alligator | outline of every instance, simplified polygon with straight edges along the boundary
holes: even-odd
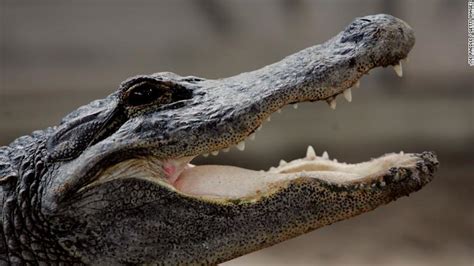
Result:
[[[401,60],[405,60],[415,41],[414,32],[407,23],[390,15],[380,14],[357,18],[341,32],[326,42],[300,51],[261,69],[222,79],[208,79],[165,72],[132,77],[123,82],[115,92],[104,98],[80,107],[63,118],[59,125],[23,136],[0,148],[1,221],[0,260],[3,264],[113,264],[217,264],[272,245],[326,225],[364,213],[418,190],[431,181],[439,164],[433,152],[409,153],[389,153],[365,162],[352,164],[330,159],[326,152],[318,156],[310,145],[303,158],[281,163],[267,171],[220,165],[195,165],[190,162],[197,156],[227,151],[234,146],[244,151],[246,139],[252,138],[268,117],[285,106],[302,102],[326,101],[334,109],[336,96],[342,94],[349,102],[360,78],[374,67],[394,67],[398,75],[402,75]]]

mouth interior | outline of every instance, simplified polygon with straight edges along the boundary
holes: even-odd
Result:
[[[326,153],[322,156],[317,156],[312,147],[308,147],[306,157],[288,162],[281,162],[278,167],[273,167],[266,171],[262,170],[258,171],[233,166],[219,165],[204,165],[196,166],[188,163],[195,157],[188,157],[180,159],[163,161],[154,157],[144,157],[127,160],[113,166],[101,173],[99,181],[104,182],[119,178],[130,177],[145,179],[167,187],[178,192],[189,196],[212,199],[247,199],[268,193],[292,180],[302,177],[319,179],[319,181],[341,186],[356,185],[369,185],[378,180],[383,187],[382,177],[389,172],[392,167],[414,168],[419,160],[414,154],[396,153],[387,154],[369,161],[355,164],[351,164],[330,160]]]
[[[259,194],[264,194],[274,188],[289,181],[301,177],[313,178],[330,183],[340,185],[352,185],[368,183],[381,178],[393,167],[412,167],[416,165],[417,157],[411,154],[395,153],[391,153],[380,157],[367,162],[352,164],[342,163],[322,157],[316,156],[297,159],[266,171],[257,171],[233,166],[213,165],[192,166],[185,168],[173,184],[176,190],[189,195],[217,198],[229,198],[233,199],[244,198],[249,198]]]

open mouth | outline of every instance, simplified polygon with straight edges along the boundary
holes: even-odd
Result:
[[[316,156],[312,147],[309,146],[305,157],[287,163],[283,162],[267,171],[258,171],[232,166],[211,165],[193,166],[186,167],[172,184],[179,192],[195,196],[236,199],[243,198],[251,198],[255,196],[267,194],[280,186],[284,186],[289,181],[304,177],[317,179],[338,186],[385,186],[383,178],[392,168],[414,168],[421,159],[412,154],[388,154],[367,162],[355,164],[349,164],[338,162],[325,157]]]
[[[250,199],[271,193],[285,186],[293,180],[300,178],[311,178],[330,185],[368,189],[386,187],[387,182],[400,180],[413,173],[415,169],[425,165],[423,161],[428,157],[434,157],[430,154],[390,153],[369,161],[355,164],[339,162],[335,159],[330,159],[327,151],[318,156],[312,147],[308,146],[305,157],[288,162],[281,160],[279,165],[266,170],[252,170],[233,166],[215,165],[194,165],[190,162],[198,155],[174,159],[168,159],[164,160],[151,156],[140,157],[126,160],[112,166],[100,173],[98,179],[93,183],[109,181],[116,178],[131,177],[145,179],[166,186],[175,191],[190,196],[211,199]],[[342,92],[324,99],[332,109],[336,108],[336,97],[341,93],[347,101],[352,102],[352,90],[348,88]],[[211,154],[217,156],[220,151],[228,152],[231,146],[199,155],[207,156]],[[402,69],[400,61],[394,68],[397,75],[402,77]],[[243,151],[245,147],[245,140],[235,145],[237,149]],[[255,139],[255,131],[248,135],[247,139]],[[359,88],[359,81],[355,81],[352,87]]]

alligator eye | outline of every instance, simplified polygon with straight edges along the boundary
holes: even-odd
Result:
[[[132,87],[129,91],[127,99],[128,104],[132,106],[137,106],[149,104],[155,101],[160,98],[163,94],[163,90],[158,86],[156,84],[152,84],[147,82],[143,82]]]

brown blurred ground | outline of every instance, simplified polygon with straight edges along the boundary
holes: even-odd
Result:
[[[235,264],[406,265],[474,265],[474,259],[474,94],[474,69],[467,66],[467,5],[465,1],[368,1],[299,1],[295,0],[263,1],[124,1],[35,1],[2,1],[0,20],[0,145],[6,145],[16,137],[57,123],[66,113],[83,104],[111,93],[121,81],[135,74],[171,71],[184,75],[189,74],[211,78],[223,77],[264,66],[298,50],[324,41],[343,29],[355,17],[378,13],[389,13],[405,20],[416,30],[417,42],[404,69],[405,77],[399,80],[391,69],[375,70],[362,79],[362,87],[353,92],[354,103],[348,104],[339,98],[337,111],[331,111],[325,103],[303,104],[297,111],[287,107],[281,115],[275,115],[243,153],[235,151],[215,158],[197,159],[197,163],[230,163],[257,169],[266,169],[282,159],[288,160],[302,156],[308,144],[314,145],[318,153],[328,149],[330,155],[344,161],[356,162],[391,151],[409,151],[435,150],[439,156],[441,168],[433,183],[420,192],[372,212],[325,228],[265,250],[231,261],[229,265]]]

